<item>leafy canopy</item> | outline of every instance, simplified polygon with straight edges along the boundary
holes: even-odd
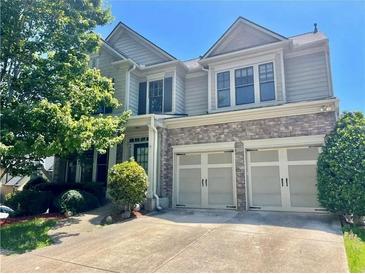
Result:
[[[353,214],[359,216],[365,216],[365,117],[360,111],[353,113],[345,113],[339,118],[333,131],[326,136],[323,150],[318,159],[318,172],[317,170],[319,200],[321,204],[329,210],[333,212],[344,214]]]
[[[89,56],[98,50],[100,38],[92,30],[98,25],[103,25],[109,22],[111,18],[110,11],[104,7],[101,0],[3,0],[1,7],[1,51],[0,55],[1,135],[0,140],[1,166],[8,172],[14,175],[31,173],[42,158],[53,155],[63,156],[84,151],[93,147],[103,152],[109,147],[122,141],[125,124],[130,112],[126,112],[119,116],[93,115],[100,105],[116,108],[119,103],[114,97],[114,90],[110,79],[102,76],[98,70],[89,68]]]

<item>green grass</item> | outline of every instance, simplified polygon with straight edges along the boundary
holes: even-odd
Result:
[[[349,267],[351,272],[361,273],[365,273],[365,229],[354,226],[343,226],[344,233],[344,237],[345,245],[348,261]]]
[[[56,225],[56,220],[47,220],[40,218],[13,224],[10,224],[0,228],[1,248],[17,253],[21,253],[42,247],[52,244],[52,240],[47,233],[50,229]]]

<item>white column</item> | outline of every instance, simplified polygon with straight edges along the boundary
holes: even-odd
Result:
[[[77,159],[76,169],[76,173],[75,182],[79,183],[81,180],[81,163],[80,159]]]
[[[148,129],[149,136],[148,147],[148,184],[147,197],[149,198],[153,198],[153,193],[154,175],[154,171],[155,173],[154,166],[154,148],[155,140],[154,142],[155,134],[151,126],[149,126]]]
[[[108,170],[113,167],[116,163],[117,151],[117,145],[114,146],[109,149],[108,169]]]
[[[96,181],[97,169],[97,151],[98,150],[94,149],[93,160],[92,178],[93,183],[94,182]]]

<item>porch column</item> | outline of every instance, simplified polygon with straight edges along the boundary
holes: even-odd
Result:
[[[152,126],[149,125],[148,128],[149,137],[148,144],[148,181],[147,198],[153,198],[153,193],[154,175],[154,171],[155,173],[154,166],[154,153],[155,137],[155,133],[152,127]]]
[[[113,167],[116,163],[117,153],[117,145],[114,146],[109,149],[108,169],[108,170]]]

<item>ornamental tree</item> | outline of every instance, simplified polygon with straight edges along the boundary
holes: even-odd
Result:
[[[104,7],[101,0],[3,0],[1,6],[0,97],[1,115],[0,148],[2,173],[19,174],[24,175],[33,172],[42,158],[54,155],[63,156],[84,151],[94,147],[100,152],[104,152],[109,147],[121,142],[129,112],[126,112],[119,116],[94,115],[100,104],[114,108],[120,104],[114,97],[114,90],[111,80],[102,76],[98,70],[89,67],[89,56],[98,50],[100,38],[92,30],[98,25],[104,25],[111,20],[110,10]]]
[[[318,183],[318,197],[321,204],[331,212],[349,215],[360,216],[365,216],[365,118],[362,112],[356,112],[352,113],[344,113],[337,122],[333,131],[326,136],[323,150],[318,159],[318,167],[317,171]]]

